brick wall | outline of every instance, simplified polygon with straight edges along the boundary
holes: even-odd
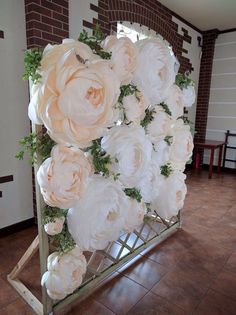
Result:
[[[26,33],[27,43],[27,48],[40,47],[45,47],[49,43],[54,44],[61,43],[62,39],[69,36],[69,17],[68,4],[69,0],[25,0]],[[34,172],[32,169],[33,202],[34,210],[35,218],[36,216],[36,202],[35,181]]]
[[[157,1],[155,0],[134,0],[130,1],[126,0],[98,0],[98,7],[90,3],[90,9],[98,12],[98,19],[93,19],[93,21],[83,21],[83,26],[89,28],[93,28],[96,23],[98,22],[104,33],[109,34],[113,31],[116,31],[117,21],[124,21],[135,22],[154,30],[164,38],[171,44],[176,55],[181,65],[180,72],[184,72],[187,70],[191,71],[193,68],[191,62],[183,53],[187,53],[186,49],[183,48],[184,41],[190,43],[192,39],[189,35],[186,29],[182,28],[183,35],[178,33],[178,25],[171,20],[174,13]]]
[[[196,132],[195,139],[197,141],[202,141],[205,139],[208,113],[208,108],[209,102],[211,81],[213,60],[214,54],[215,45],[215,41],[218,35],[218,30],[211,30],[209,31],[203,32],[203,41],[201,62],[200,69],[199,81],[197,103],[196,117],[195,124],[195,128]]]
[[[54,44],[59,43],[63,40],[62,39],[69,36],[69,19],[68,4],[69,0],[25,0],[26,27],[27,43],[27,48],[38,47],[43,47],[50,43]]]

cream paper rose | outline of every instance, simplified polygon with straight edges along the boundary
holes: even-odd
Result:
[[[65,221],[65,217],[63,216],[59,217],[57,217],[54,219],[55,220],[44,225],[44,229],[47,234],[52,236],[58,234],[62,232],[63,226]]]
[[[141,120],[144,119],[145,115],[145,111],[148,106],[149,106],[148,102],[144,96],[141,92],[136,92],[136,94],[130,95],[124,97],[122,103],[124,109],[125,117],[128,121],[133,123],[136,124],[140,124]]]
[[[48,205],[65,209],[73,206],[81,197],[86,189],[89,175],[91,174],[91,168],[90,164],[82,151],[73,147],[69,148],[62,145],[57,145],[52,148],[51,157],[45,160],[40,167],[37,174],[37,178],[44,200]]]
[[[174,84],[170,89],[169,91],[169,95],[164,102],[167,104],[171,112],[171,115],[172,119],[176,119],[184,114],[184,105],[182,96],[182,92],[178,86]]]
[[[109,243],[109,242],[117,240],[121,231],[124,227],[126,214],[129,209],[129,198],[125,195],[119,182],[108,179],[98,175],[95,175],[91,180],[84,195],[73,208],[69,209],[67,217],[67,222],[69,231],[78,246],[84,250],[92,251],[104,249]]]
[[[123,125],[121,126],[117,126],[112,128],[108,131],[107,135],[102,138],[101,145],[104,150],[112,157],[113,163],[109,166],[111,171],[115,174],[119,174],[119,179],[124,186],[129,188],[136,187],[138,183],[142,178],[146,176],[149,166],[151,159],[152,149],[152,145],[148,138],[146,137],[144,129],[140,126],[131,125],[127,126]]]
[[[179,171],[173,171],[168,178],[161,176],[161,182],[159,194],[153,200],[150,207],[153,211],[155,210],[162,219],[168,219],[178,214],[178,211],[183,207],[184,203],[185,196],[187,192],[187,188],[185,184],[186,175]]]
[[[145,177],[143,177],[141,181],[138,183],[137,187],[140,191],[141,194],[144,201],[144,202],[149,203],[151,202],[153,198],[159,194],[160,184],[161,183],[160,178],[160,167],[158,163],[153,159],[152,159],[147,173]]]
[[[93,61],[88,52],[88,59],[84,50],[84,46],[91,49],[85,45],[80,49],[76,44],[69,43],[69,47],[66,51],[64,45],[59,45],[49,50],[45,55],[42,60],[41,70],[42,76],[38,89],[34,89],[38,93],[37,100],[32,102],[29,108],[29,116],[38,118],[46,127],[51,138],[58,143],[83,147],[89,146],[91,141],[102,136],[107,127],[111,126],[115,122],[114,112],[115,110],[114,105],[116,104],[120,91],[120,83],[111,69],[110,70],[109,61],[97,60],[97,56]],[[88,61],[84,64],[79,60],[86,60]],[[48,65],[52,62],[51,66]]]
[[[125,219],[124,231],[128,233],[131,233],[143,223],[144,217],[147,212],[147,209],[145,204],[143,200],[141,202],[137,202],[136,200],[130,198],[130,206],[128,210],[127,211]]]
[[[72,293],[75,289],[79,287],[82,282],[83,276],[86,272],[87,264],[85,257],[79,248],[75,246],[75,248],[67,253],[64,253],[61,255],[57,252],[52,253],[48,258],[47,265],[48,271],[43,274],[41,281],[41,286],[45,285],[47,290],[47,294],[54,300],[60,300]]]
[[[189,125],[184,124],[183,120],[182,119],[178,119],[173,126],[172,130],[171,131],[173,138],[172,143],[170,147],[170,161],[174,168],[180,170],[180,171],[184,171],[185,165],[191,157],[192,156],[193,146],[193,140]]]
[[[153,116],[153,120],[148,125],[146,131],[147,131],[147,135],[150,140],[153,144],[156,144],[165,138],[168,134],[169,133],[172,121],[169,115],[165,112],[161,106],[156,106],[155,108],[155,112]]]
[[[107,51],[112,53],[110,63],[111,61],[111,67],[121,82],[122,85],[129,84],[132,79],[134,70],[136,69],[137,57],[137,49],[135,45],[129,38],[125,37],[119,38],[119,39],[115,36],[107,36],[103,44],[103,48]]]
[[[175,71],[176,58],[174,57],[173,53],[166,43],[160,38],[154,38],[152,39],[144,39],[136,42],[138,50],[137,62],[137,66],[135,71],[133,80],[134,84],[141,88],[141,89],[148,98],[151,104],[154,105],[161,103],[167,96],[170,88],[175,81],[176,72]]]
[[[196,99],[196,95],[194,86],[191,85],[189,86],[188,87],[183,89],[182,92],[182,97],[183,103],[185,107],[191,107],[194,103]]]

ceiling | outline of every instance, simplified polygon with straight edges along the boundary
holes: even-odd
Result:
[[[208,30],[216,28],[222,31],[227,29],[236,28],[236,0],[158,0],[158,1],[196,27],[201,30]]]

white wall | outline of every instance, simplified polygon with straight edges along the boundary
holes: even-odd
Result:
[[[231,33],[220,34],[216,40],[212,74],[210,97],[208,113],[207,132],[206,138],[216,140],[224,140],[227,128],[236,134],[236,32],[229,32]],[[236,150],[228,150],[227,154],[228,158],[236,159]],[[206,152],[204,158],[204,163],[209,163],[209,152]],[[227,162],[226,167],[235,167],[233,162]],[[231,138],[231,144],[236,145],[236,138]],[[217,155],[214,162],[217,163]]]
[[[13,175],[14,181],[0,185],[0,190],[3,191],[3,198],[0,198],[0,228],[25,220],[29,218],[33,217],[32,192],[31,171],[31,167],[27,159],[23,161],[19,161],[14,157],[19,148],[18,145],[18,140],[29,133],[29,120],[27,116],[28,94],[27,83],[21,80],[21,76],[23,72],[23,51],[26,47],[25,13],[24,12],[24,0],[0,0],[0,30],[4,30],[5,38],[0,40],[0,96],[0,146],[1,150],[0,157],[0,176]]]
[[[69,0],[69,34],[70,38],[77,39],[79,36],[80,32],[84,29],[91,33],[91,29],[86,29],[88,28],[83,27],[83,19],[92,23],[93,22],[93,18],[97,18],[98,16],[97,12],[91,10],[90,7],[90,3],[91,3],[97,6],[98,4],[98,0],[88,0],[90,1],[84,0]]]
[[[184,41],[183,46],[183,48],[187,50],[189,52],[187,53],[183,53],[183,56],[189,58],[192,65],[194,69],[191,73],[190,77],[195,83],[195,87],[196,93],[197,95],[198,87],[199,76],[201,57],[201,47],[199,47],[197,37],[202,37],[202,35],[184,23],[173,16],[172,19],[177,25],[178,23],[178,33],[182,35],[183,35],[182,27],[188,31],[189,36],[193,37],[192,38],[192,42],[190,43]],[[195,124],[196,110],[196,100],[195,103],[191,108],[188,108],[188,114],[186,115],[193,124]]]

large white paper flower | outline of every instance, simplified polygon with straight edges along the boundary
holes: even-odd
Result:
[[[113,162],[110,167],[111,171],[116,174],[120,174],[119,179],[125,187],[136,187],[139,181],[144,177],[145,177],[148,170],[151,159],[152,148],[152,144],[146,136],[143,128],[139,126],[131,125],[129,126],[123,125],[121,126],[117,126],[110,129],[106,136],[102,138],[101,144],[103,149],[110,155],[113,160]]]
[[[129,38],[125,37],[119,38],[119,39],[115,36],[107,36],[103,44],[103,48],[107,51],[112,52],[111,61],[111,65],[112,69],[120,80],[122,85],[130,83],[132,79],[134,70],[135,70],[137,62],[136,57],[137,59],[137,49],[133,42]]]
[[[74,249],[67,253],[61,255],[57,252],[52,253],[48,258],[47,267],[49,271],[45,272],[41,280],[41,284],[46,286],[47,293],[52,299],[57,300],[63,299],[63,298],[72,293],[75,289],[79,287],[82,282],[82,277],[86,271],[87,263],[85,258],[83,254],[79,248],[75,247]]]
[[[91,172],[91,166],[84,154],[81,150],[71,147],[69,148],[62,145],[57,145],[52,148],[51,157],[45,160],[40,167],[37,174],[37,179],[43,196],[45,201],[48,205],[65,209],[73,206],[84,192],[87,186],[88,177]]]
[[[170,174],[171,175],[167,178],[163,176],[161,178],[162,184],[161,182],[159,194],[154,198],[151,204],[151,209],[156,211],[163,219],[167,219],[178,214],[178,211],[183,207],[185,196],[187,192],[187,188],[185,184],[186,175],[179,171],[175,171]]]
[[[189,160],[192,155],[193,147],[193,140],[189,125],[184,124],[183,120],[182,119],[178,119],[175,123],[171,131],[173,138],[172,145],[171,143],[170,150],[170,161],[173,166],[177,169],[183,171],[185,167],[186,162]]]
[[[172,121],[169,115],[163,110],[161,106],[156,106],[155,108],[155,112],[153,116],[153,119],[147,127],[147,134],[149,138],[153,144],[156,144],[165,138],[170,130],[170,128]]]
[[[68,229],[78,246],[85,250],[91,251],[104,249],[109,243],[111,241],[117,240],[121,231],[124,227],[126,213],[129,208],[129,198],[125,195],[119,182],[104,178],[104,177],[98,175],[91,178],[87,191],[79,201],[76,206],[70,209],[67,216]]]
[[[54,46],[45,55],[42,60],[41,72],[42,74],[38,89],[33,89],[38,93],[37,100],[32,102],[29,108],[29,115],[31,118],[36,117],[40,119],[47,129],[50,137],[59,143],[79,146],[84,147],[89,145],[91,140],[98,138],[103,135],[105,128],[114,123],[114,105],[116,104],[120,91],[120,83],[111,69],[110,70],[109,61],[102,60],[90,59],[91,49],[87,59],[84,47],[90,48],[85,45],[81,47],[71,43]],[[81,58],[88,61],[84,64],[80,62]],[[52,62],[51,66],[48,65]]]
[[[44,225],[44,229],[47,234],[52,236],[58,234],[62,232],[63,226],[65,221],[65,217],[63,216],[59,217],[57,217],[54,219],[55,220]]]
[[[183,103],[185,107],[190,107],[194,104],[196,97],[196,95],[194,86],[191,85],[189,86],[188,87],[183,89],[182,92],[182,97]]]
[[[124,231],[128,233],[134,232],[133,231],[133,230],[140,226],[143,222],[144,217],[147,212],[147,209],[145,204],[143,200],[141,202],[137,202],[135,199],[131,199],[130,197],[130,205],[127,211],[125,219]]]
[[[136,43],[138,49],[137,66],[135,71],[133,81],[136,85],[140,87],[141,89],[149,99],[152,105],[158,104],[164,100],[167,97],[168,91],[171,86],[175,81],[175,75],[176,77],[175,69],[176,59],[173,54],[171,50],[164,41],[160,38],[146,39],[138,41]]]
[[[182,92],[178,86],[174,84],[169,90],[169,94],[165,101],[164,101],[168,106],[171,112],[171,115],[172,119],[176,119],[181,116],[183,116],[184,110],[184,105],[182,96]]]
[[[136,94],[134,95],[129,95],[124,97],[122,103],[124,108],[125,114],[126,119],[130,122],[134,123],[135,124],[140,124],[141,120],[145,117],[145,111],[148,106],[149,106],[148,102],[144,96],[141,92],[136,92]]]

